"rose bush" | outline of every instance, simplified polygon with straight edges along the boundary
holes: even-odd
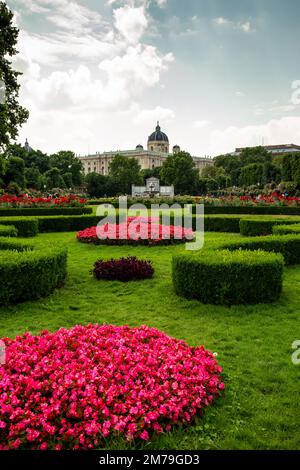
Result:
[[[155,245],[166,244],[185,243],[194,239],[194,235],[192,231],[179,226],[167,226],[159,224],[159,219],[147,217],[129,217],[126,222],[118,224],[108,223],[88,228],[77,233],[77,240],[84,243],[117,245],[124,244],[134,244]]]
[[[147,440],[154,434],[159,434],[170,430],[178,423],[189,425],[196,415],[201,415],[207,406],[211,405],[225,387],[221,379],[222,370],[213,354],[201,347],[190,347],[183,341],[172,338],[157,330],[144,326],[132,329],[127,326],[76,326],[69,330],[61,329],[55,333],[42,332],[40,336],[33,336],[28,333],[14,339],[3,338],[6,348],[6,363],[0,366],[0,450],[17,449],[92,449],[103,445],[103,439],[115,435],[122,435],[128,440],[136,439]]]

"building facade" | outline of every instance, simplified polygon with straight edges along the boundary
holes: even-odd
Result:
[[[146,149],[140,144],[133,150],[118,150],[109,152],[97,153],[93,155],[79,156],[77,157],[82,161],[85,175],[93,172],[105,175],[109,175],[109,168],[113,158],[117,155],[123,155],[129,158],[133,158],[137,160],[142,170],[150,170],[159,167],[161,167],[170,153],[170,145],[168,137],[162,130],[158,122],[155,131],[149,136]],[[209,158],[193,157],[196,168],[201,172],[203,168],[213,163],[213,160]],[[176,144],[172,150],[173,155],[181,151],[180,147]]]
[[[262,147],[274,156],[279,155],[283,155],[291,153],[299,153],[300,151],[300,147],[299,145],[291,144],[285,144],[281,145],[274,145],[264,146]],[[245,148],[236,148],[235,152],[231,155],[240,155],[243,150],[245,150]]]

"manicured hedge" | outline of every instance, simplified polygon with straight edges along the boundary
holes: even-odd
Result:
[[[287,265],[291,265],[300,264],[300,237],[296,235],[282,235],[284,236],[276,235],[270,235],[272,236],[260,237],[251,239],[239,240],[235,242],[230,242],[222,244],[218,249],[227,249],[231,251],[240,249],[245,250],[261,250],[269,252],[281,253],[282,254]],[[256,278],[259,280],[259,277]]]
[[[73,215],[92,214],[93,209],[89,207],[65,207],[55,206],[53,207],[36,207],[24,208],[4,207],[0,207],[0,217],[4,217],[19,216],[17,217],[26,216],[43,216],[49,215],[47,216],[56,215]]]
[[[294,206],[273,206],[269,205],[249,206],[244,205],[238,206],[225,205],[219,206],[207,205],[206,203],[205,208],[205,214],[223,214],[252,215],[300,215],[300,207]],[[194,198],[184,197],[176,199],[176,196],[174,200],[169,198],[161,199],[128,199],[128,205],[139,203],[144,204],[147,208],[151,208],[151,204],[163,204],[165,203],[170,205],[175,204],[179,204],[183,206],[185,204],[191,204],[195,205]],[[97,200],[88,200],[87,204],[92,205],[99,205],[108,203],[117,208],[119,207],[119,203],[118,198],[112,198],[104,199]]]
[[[261,251],[249,251],[209,250],[199,253],[185,253],[174,256],[172,266],[173,271],[172,276],[175,290],[178,295],[191,299],[197,299],[204,303],[227,305],[265,303],[274,301],[278,299],[282,290],[283,258],[280,254],[268,253]]]
[[[276,235],[285,235],[287,234],[300,235],[300,224],[293,224],[291,225],[275,225],[273,228],[273,234]]]
[[[18,302],[35,299],[49,295],[56,287],[60,287],[64,282],[67,272],[67,250],[63,247],[44,245],[34,247],[30,244],[11,239],[0,238],[0,305],[5,305]]]
[[[300,220],[298,219],[270,219],[252,219],[242,218],[239,223],[240,231],[241,235],[254,237],[259,236],[264,236],[272,234],[274,226],[279,225],[285,225],[294,224]]]
[[[58,232],[66,232],[82,230],[97,225],[102,218],[98,216],[58,216],[56,217],[38,217],[39,230],[41,233]]]
[[[39,219],[35,218],[15,217],[12,217],[8,218],[1,218],[1,225],[10,226],[14,226],[17,230],[19,238],[20,237],[33,237],[37,235],[38,231],[38,220]]]
[[[17,229],[13,226],[8,226],[10,225],[5,226],[0,225],[0,237],[16,237],[18,233]]]

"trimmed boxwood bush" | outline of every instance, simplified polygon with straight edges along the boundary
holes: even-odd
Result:
[[[56,287],[62,286],[67,273],[67,252],[66,248],[57,246],[33,246],[27,243],[12,239],[0,238],[0,305],[5,305],[18,302],[35,299],[49,295]]]
[[[128,282],[132,280],[140,280],[152,278],[154,273],[154,269],[151,261],[144,260],[140,260],[135,257],[127,257],[127,258],[104,260],[99,260],[95,262],[94,268],[92,272],[95,278],[99,280],[105,279],[106,280],[117,280],[123,282]]]
[[[291,225],[275,225],[273,228],[273,234],[276,235],[284,235],[289,234],[300,235],[300,224],[293,224]]]
[[[241,235],[254,237],[259,236],[264,236],[272,234],[273,228],[276,225],[285,225],[294,224],[300,220],[296,219],[289,219],[291,220],[285,219],[252,219],[242,218],[239,223],[240,231]]]
[[[19,216],[17,217],[26,216],[43,216],[50,215],[48,216],[61,215],[73,215],[92,214],[93,209],[89,207],[66,207],[54,206],[52,207],[30,207],[26,208],[22,207],[21,208],[11,207],[0,207],[0,217],[6,216],[4,217]]]
[[[277,235],[270,235],[272,236],[261,237],[252,239],[238,240],[235,242],[230,242],[222,244],[223,245],[218,248],[223,249],[227,249],[232,251],[241,249],[244,250],[261,250],[269,252],[281,253],[282,254],[287,265],[291,265],[300,264],[300,237],[296,235],[285,235],[281,236]]]
[[[197,254],[181,254],[173,256],[173,283],[177,294],[190,299],[197,299],[204,303],[227,305],[265,303],[274,301],[278,299],[282,290],[283,258],[280,254],[268,253],[261,251],[249,251],[210,250]]]
[[[1,218],[1,225],[10,226],[14,226],[17,230],[19,238],[20,237],[33,237],[37,235],[38,233],[38,220],[37,218],[15,217],[12,217],[8,218]]]
[[[0,225],[0,237],[16,237],[18,233],[17,229],[13,226],[8,226],[10,225],[5,226]]]

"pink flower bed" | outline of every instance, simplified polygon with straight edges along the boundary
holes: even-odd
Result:
[[[28,333],[13,340],[5,338],[6,350],[6,364],[0,367],[0,449],[93,449],[103,444],[103,438],[121,434],[128,440],[136,439],[147,440],[153,435],[169,431],[178,423],[187,425],[219,396],[224,388],[221,378],[222,370],[212,353],[201,347],[191,348],[183,341],[172,338],[157,330],[144,326],[137,328],[92,325],[75,327],[69,330],[61,328],[57,333],[42,332],[40,336],[32,336]]]
[[[159,224],[159,218],[135,217],[128,217],[127,222],[118,224],[108,223],[99,226],[91,227],[77,233],[77,240],[84,243],[103,244],[136,244],[155,245],[166,244],[185,243],[194,240],[194,235],[192,231],[179,226],[167,226]]]

